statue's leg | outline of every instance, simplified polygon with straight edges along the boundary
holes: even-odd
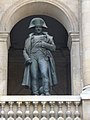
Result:
[[[38,88],[38,81],[37,83],[38,77],[38,64],[36,60],[34,58],[31,64],[31,74],[32,84],[31,88],[32,86],[32,93],[35,95],[39,95]]]
[[[43,91],[45,95],[49,95],[49,84],[48,71],[48,66],[47,61],[43,58],[41,59],[39,59],[39,68],[41,73],[42,81]]]

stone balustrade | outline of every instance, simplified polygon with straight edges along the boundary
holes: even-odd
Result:
[[[40,120],[38,119],[45,120],[57,120],[81,120],[82,116],[81,101],[80,97],[78,96],[1,96],[0,99],[0,120],[6,120],[4,119],[11,120]]]

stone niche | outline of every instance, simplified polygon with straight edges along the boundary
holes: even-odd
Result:
[[[23,87],[21,85],[23,77],[24,67],[24,60],[22,50],[23,52],[24,44],[25,40],[32,31],[33,33],[33,29],[28,29],[29,23],[30,25],[30,20],[35,17],[40,17],[44,19],[48,27],[48,29],[44,29],[44,31],[46,31],[51,35],[54,37],[54,41],[56,45],[56,51],[54,52],[52,52],[54,59],[55,59],[56,71],[58,82],[58,84],[52,88],[51,94],[54,95],[66,95],[71,94],[71,80],[70,63],[70,51],[67,46],[68,36],[68,34],[66,30],[62,24],[53,18],[49,17],[50,16],[40,15],[35,15],[37,16],[33,16],[27,17],[23,19],[16,24],[11,31],[10,36],[11,45],[9,49],[8,70],[8,87],[7,91],[8,95],[27,95],[31,94],[30,90]]]
[[[8,62],[8,56],[9,58],[11,53],[10,48],[11,45],[12,47],[12,42],[10,46],[10,41],[14,41],[10,39],[10,34],[16,24],[23,19],[29,16],[36,15],[45,15],[53,18],[63,25],[66,30],[68,35],[67,34],[68,39],[67,41],[68,51],[68,55],[70,52],[69,58],[70,58],[69,62],[71,69],[71,75],[67,77],[67,86],[68,84],[68,78],[69,80],[69,86],[71,83],[71,89],[69,89],[69,93],[66,94],[71,94],[75,95],[80,94],[80,93],[82,89],[82,83],[80,73],[81,73],[80,64],[80,45],[78,28],[78,24],[76,14],[65,4],[59,1],[53,1],[46,0],[43,2],[42,0],[38,1],[34,0],[29,1],[27,0],[22,0],[13,5],[10,6],[3,14],[1,18],[0,25],[0,46],[1,52],[0,61],[4,66],[4,68],[1,64],[1,69],[0,75],[2,84],[0,88],[1,88],[0,95],[7,95],[7,88],[9,92],[9,81],[7,85],[7,79],[10,76],[8,70],[10,69],[7,60]],[[57,51],[57,55],[56,53],[55,55],[63,56],[65,53],[64,51],[60,49],[61,53]],[[13,54],[14,52],[17,57],[17,54],[13,49]],[[22,61],[21,59],[22,57],[22,55],[20,59],[23,65],[23,58]],[[62,69],[58,67],[58,73],[59,75],[59,70]],[[58,63],[59,63],[64,60],[59,60]],[[22,71],[18,71],[23,73],[23,69],[22,67]],[[16,79],[17,83],[18,83],[19,79]],[[61,45],[57,43],[57,47],[59,45]],[[9,76],[7,78],[7,72]],[[79,88],[78,90],[77,92],[77,88]],[[13,60],[17,61],[16,59]],[[70,77],[71,79],[71,80],[69,79]],[[4,51],[4,56],[3,54]],[[8,55],[9,52],[9,57]],[[17,66],[16,64],[15,67]],[[62,68],[66,68],[64,67],[63,67]],[[21,77],[20,80],[22,79]],[[14,82],[13,79],[12,81]],[[8,49],[9,47],[9,51]],[[19,54],[19,52],[17,53]],[[55,58],[57,58],[56,56]],[[20,54],[21,55],[21,52]],[[70,68],[69,69],[70,71]],[[61,72],[60,73],[61,75]],[[19,87],[20,89],[20,86]]]

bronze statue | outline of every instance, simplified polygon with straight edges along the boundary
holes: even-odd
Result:
[[[50,87],[58,83],[57,82],[57,81],[55,69],[55,65],[53,57],[51,53],[51,51],[55,51],[56,47],[53,40],[53,37],[48,34],[47,32],[43,32],[42,30],[43,26],[45,28],[47,28],[45,21],[41,18],[33,18],[30,23],[29,28],[34,28],[35,30],[35,32],[34,33],[30,33],[28,38],[27,38],[25,42],[25,46],[23,52],[23,53],[25,60],[25,67],[23,80],[22,85],[28,86],[31,90],[33,95],[50,95]]]

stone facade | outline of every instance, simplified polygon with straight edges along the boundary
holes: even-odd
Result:
[[[90,37],[90,27],[89,29],[90,23],[90,14],[90,1],[88,0],[40,0],[4,0],[0,1],[0,79],[1,83],[0,88],[0,96],[7,95],[7,81],[8,53],[8,49],[10,46],[10,38],[9,36],[12,29],[14,25],[22,19],[28,16],[35,15],[47,15],[54,18],[60,22],[66,29],[68,33],[69,38],[68,39],[68,46],[70,50],[71,60],[71,81],[72,95],[80,95],[82,102],[83,120],[89,120],[90,118],[90,70],[90,44],[89,35]]]

